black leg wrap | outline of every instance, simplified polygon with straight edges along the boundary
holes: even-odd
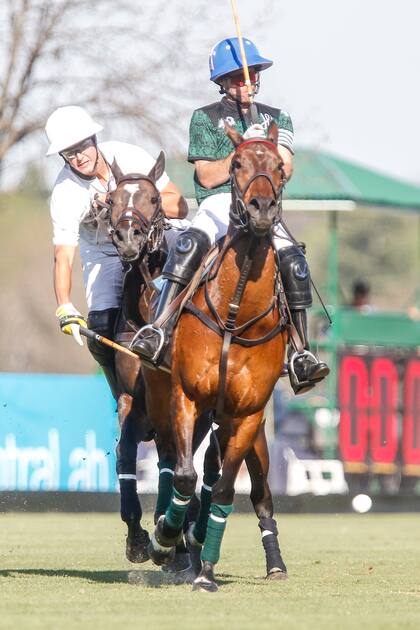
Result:
[[[276,537],[278,534],[277,525],[275,519],[271,518],[261,518],[259,519],[259,523],[258,525],[262,533],[264,531],[268,531],[272,532]]]
[[[121,518],[125,523],[138,522],[142,519],[142,511],[141,506],[137,492],[137,484],[136,480],[128,479],[119,479],[120,493],[120,501],[121,505],[120,510]]]
[[[283,561],[280,550],[277,536],[278,533],[275,519],[269,518],[262,518],[259,522],[259,526],[262,532],[270,532],[270,534],[266,534],[262,537],[262,541],[266,557],[267,576],[269,576],[276,572],[279,572],[287,575],[287,568]]]
[[[128,478],[124,478],[125,475],[136,476],[137,445],[133,422],[127,417],[122,428],[120,439],[117,446],[116,453],[117,457],[116,468],[119,479],[120,493],[120,511],[122,520],[127,523],[135,521],[140,521],[142,514],[141,506],[137,492],[137,484],[136,479]]]

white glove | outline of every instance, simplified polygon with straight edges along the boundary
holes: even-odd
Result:
[[[56,311],[56,315],[59,320],[59,324],[62,331],[66,334],[72,335],[77,343],[82,347],[84,344],[81,338],[80,331],[80,326],[87,327],[87,323],[79,311],[74,307],[72,303],[67,303],[59,306]]]
[[[266,133],[262,125],[260,124],[253,124],[247,129],[243,135],[243,139],[248,140],[246,139],[257,138],[264,138],[266,137]]]

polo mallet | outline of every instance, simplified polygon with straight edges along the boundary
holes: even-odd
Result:
[[[250,112],[252,123],[256,124],[260,123],[257,109],[254,100],[253,88],[250,79],[249,71],[246,56],[240,24],[239,15],[237,7],[236,0],[231,0],[232,9],[233,13],[239,46],[245,81],[245,85],[247,86],[250,103]]]
[[[83,326],[79,326],[80,334],[88,338],[108,346],[112,348],[117,351],[121,352],[130,356],[134,358],[139,359],[139,357],[133,352],[127,348],[99,334],[94,331],[87,328]]]

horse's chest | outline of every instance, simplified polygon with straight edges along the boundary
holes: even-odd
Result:
[[[245,348],[233,343],[229,348],[225,381],[225,398],[226,410],[232,410],[237,415],[247,415],[260,409],[265,405],[280,374],[283,361],[284,346],[280,337],[278,341],[251,348]],[[199,363],[191,362],[187,367],[185,363],[182,377],[184,389],[188,396],[194,399],[205,399],[208,404],[215,405],[221,383],[220,357],[222,346],[221,341],[216,349],[214,345],[206,347],[202,345],[199,359]]]

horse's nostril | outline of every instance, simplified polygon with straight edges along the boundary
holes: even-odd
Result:
[[[134,236],[140,236],[141,233],[140,230],[136,229],[135,228],[133,232]]]
[[[115,236],[119,239],[118,240],[122,241],[123,239],[123,238],[120,231],[118,230],[116,230],[115,232]]]

